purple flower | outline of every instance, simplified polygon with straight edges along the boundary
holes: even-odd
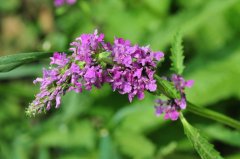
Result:
[[[185,109],[186,107],[186,98],[184,90],[185,90],[185,87],[192,87],[193,83],[194,83],[193,80],[185,81],[184,78],[179,75],[173,74],[170,80],[174,84],[175,88],[179,91],[181,98],[179,99],[174,99],[162,100],[160,99],[156,101],[155,112],[158,117],[160,115],[165,113],[164,118],[165,119],[177,120],[179,116],[179,111]]]
[[[93,81],[96,77],[95,68],[93,67],[91,67],[87,69],[85,74],[84,77],[84,78],[89,79],[93,79]]]
[[[189,88],[191,88],[193,86],[194,82],[193,80],[189,80],[185,82],[185,86]]]
[[[152,53],[154,54],[154,58],[158,61],[160,61],[164,56],[163,52],[154,52],[156,53]]]
[[[54,0],[54,5],[57,7],[62,6],[65,2],[65,0]]]
[[[61,66],[65,66],[69,61],[69,59],[67,58],[65,53],[61,53],[63,54],[56,52],[52,55],[54,56],[50,58],[51,60],[50,64],[53,65],[51,64],[55,64]]]
[[[77,0],[54,0],[54,5],[57,7],[59,7],[65,4],[71,5],[75,4]]]
[[[112,44],[104,42],[104,34],[98,34],[97,30],[92,34],[81,34],[76,40],[70,44],[71,46],[70,50],[73,51],[72,55],[68,56],[64,53],[55,52],[51,58],[51,68],[43,70],[43,77],[35,79],[34,83],[40,83],[40,93],[36,94],[36,99],[31,103],[27,111],[30,114],[34,115],[43,111],[48,110],[54,105],[58,108],[61,102],[61,98],[66,92],[73,91],[78,92],[76,93],[82,92],[83,89],[90,90],[94,87],[101,88],[103,84],[108,83],[112,86],[113,91],[117,91],[121,94],[127,94],[130,103],[136,95],[140,99],[144,99],[144,91],[148,91],[153,92],[157,90],[156,80],[154,79],[154,75],[157,64],[164,56],[162,52],[154,52],[147,46],[143,47],[136,45],[132,45],[130,41],[119,38],[115,38],[114,43]],[[101,60],[105,57],[110,63]],[[190,81],[187,85],[191,85]]]
[[[164,120],[170,119],[174,121],[178,119],[179,115],[179,112],[173,107],[168,107],[165,111],[164,119],[166,119]]]
[[[117,66],[110,69],[109,68],[107,73],[111,75],[112,79],[108,81],[112,86],[113,90],[117,90],[120,94],[128,94],[129,101],[132,101],[133,97],[137,95],[139,99],[144,99],[144,91],[147,90],[152,91],[156,91],[157,86],[153,76],[156,68],[157,62],[163,58],[163,52],[152,52],[149,46],[141,47],[137,45],[132,45],[129,40],[125,40],[121,38],[115,38],[114,43],[110,48],[110,50],[112,53],[112,57]]]
[[[66,0],[66,3],[70,5],[74,4],[75,2],[76,4],[76,0]]]
[[[61,102],[61,96],[58,94],[56,97],[56,108],[58,108],[60,106]]]
[[[146,86],[146,89],[150,91],[151,92],[157,91],[156,90],[157,88],[156,81],[154,80],[150,81],[149,82]]]

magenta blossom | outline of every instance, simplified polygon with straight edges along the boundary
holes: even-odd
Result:
[[[54,105],[57,109],[60,105],[62,96],[69,91],[74,91],[78,93],[83,91],[83,89],[90,90],[94,87],[101,88],[103,84],[107,83],[111,85],[113,90],[118,92],[121,94],[127,94],[130,102],[131,102],[136,95],[140,99],[144,99],[144,91],[155,92],[157,88],[156,80],[154,78],[155,71],[157,66],[157,62],[164,58],[164,54],[161,52],[154,52],[147,46],[144,47],[136,45],[132,45],[130,41],[119,38],[115,38],[114,43],[112,44],[104,42],[104,34],[98,34],[97,30],[92,34],[83,34],[70,44],[71,46],[70,50],[73,51],[72,55],[68,56],[64,53],[59,53],[55,52],[51,58],[50,67],[51,68],[43,70],[43,78],[37,78],[33,83],[40,83],[40,93],[36,95],[36,98],[30,105],[27,112],[34,115],[43,111],[48,110]]]
[[[156,115],[158,116],[162,114],[164,114],[164,119],[166,119],[177,120],[179,116],[179,111],[185,109],[186,107],[186,98],[184,90],[185,90],[185,87],[187,87],[191,88],[194,83],[194,81],[192,80],[185,81],[184,78],[179,75],[173,74],[170,80],[174,84],[175,88],[179,91],[181,98],[179,99],[175,99],[163,100],[159,99],[156,101],[156,105],[155,107],[156,111]]]
[[[57,53],[56,51],[51,59],[50,65],[50,69],[43,69],[43,78],[37,78],[33,83],[40,83],[40,93],[36,94],[36,99],[31,103],[27,111],[30,114],[34,115],[43,111],[48,110],[54,105],[57,109],[60,105],[61,101],[61,97],[67,92],[72,90],[78,93],[82,91],[84,87],[87,90],[91,90],[93,85],[100,89],[103,83],[103,71],[100,65],[97,65],[95,61],[92,58],[93,55],[98,53],[98,49],[101,49],[101,44],[103,41],[103,35],[98,35],[97,31],[93,34],[84,34],[71,44],[73,46],[71,49],[74,53],[69,57],[64,53]]]
[[[54,5],[57,7],[59,7],[65,4],[70,5],[71,5],[75,4],[77,0],[54,0]]]
[[[119,38],[115,38],[114,43],[108,50],[112,52],[112,56],[114,63],[115,61],[117,65],[107,70],[110,75],[111,73],[111,78],[108,82],[111,84],[114,91],[117,90],[121,94],[128,94],[129,101],[132,101],[133,97],[137,95],[139,99],[144,99],[144,90],[148,90],[148,91],[152,92],[156,91],[157,86],[156,81],[153,76],[155,72],[156,67],[156,63],[162,59],[164,55],[162,52],[154,52],[148,47],[141,47],[137,45],[131,45],[130,41]]]

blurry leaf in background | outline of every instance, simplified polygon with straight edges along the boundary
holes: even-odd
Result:
[[[231,155],[227,157],[225,158],[227,159],[239,159],[240,158],[240,154],[238,153],[236,154]]]
[[[220,125],[210,125],[206,126],[199,126],[204,133],[210,138],[223,142],[230,145],[240,147],[240,132],[235,130],[231,130],[227,128]]]
[[[38,144],[42,146],[58,147],[67,148],[75,147],[76,146],[80,148],[84,148],[87,150],[92,150],[95,146],[95,134],[93,128],[89,122],[87,121],[82,120],[82,121],[74,123],[72,123],[68,125],[63,124],[53,127],[41,135],[37,140]]]
[[[188,99],[193,102],[197,104],[202,106],[216,102],[221,99],[225,99],[234,96],[240,98],[240,91],[239,87],[236,87],[236,84],[239,83],[240,77],[240,67],[239,63],[240,59],[240,50],[239,46],[235,45],[236,43],[226,49],[221,50],[221,52],[217,52],[213,57],[207,56],[209,57],[202,57],[196,58],[190,63],[188,67],[191,67],[191,71],[187,72],[187,79],[195,79],[195,84],[192,89],[186,91]]]
[[[10,11],[17,10],[20,5],[20,1],[18,0],[7,0],[9,1],[4,0],[0,0],[0,5],[1,3],[0,7],[0,11]]]
[[[154,13],[155,17],[157,15],[161,15],[161,17],[163,17],[167,15],[168,13],[168,9],[170,5],[171,1],[167,0],[160,0],[162,1],[156,0],[144,0],[141,2],[145,4],[144,5],[150,12]]]
[[[46,37],[42,47],[46,51],[53,50],[57,51],[61,51],[68,50],[65,48],[69,47],[68,40],[67,42],[67,38],[64,34],[55,32],[56,33],[49,33]],[[45,46],[48,45],[50,46]]]
[[[150,97],[149,95],[147,99],[146,97],[143,101],[139,101],[134,104],[129,105],[119,110],[114,117],[113,120],[114,123],[120,122],[120,127],[130,131],[137,132],[147,132],[158,127],[165,122],[162,117],[157,117],[155,116],[154,104],[154,99]]]
[[[222,12],[229,8],[238,2],[238,0],[218,1],[220,0],[212,0],[205,3],[203,5],[197,6],[197,9],[193,7],[178,14],[165,21],[163,25],[154,32],[150,36],[149,41],[150,42],[152,47],[155,48],[162,48],[166,47],[167,44],[169,44],[174,33],[180,28],[182,29],[182,33],[185,38],[185,35],[189,35],[202,26],[205,25],[206,22],[211,21],[212,18],[216,17]],[[161,40],[158,39],[160,38]]]
[[[21,113],[21,109],[18,106],[18,100],[17,98],[13,96],[8,96],[10,97],[6,97],[4,101],[3,99],[1,103],[2,111],[0,111],[0,124],[1,122],[1,121],[5,121],[6,120],[10,117],[10,118],[15,119],[17,118],[19,113]],[[5,115],[7,114],[8,116]]]
[[[195,33],[198,38],[194,39],[196,40],[197,50],[197,54],[201,54],[207,56],[210,54],[213,54],[217,52],[215,50],[221,49],[224,46],[226,46],[233,36],[234,33],[232,31],[229,24],[225,19],[224,15],[224,11],[220,16],[211,19],[211,23],[206,23],[205,25],[198,29],[197,33]]]
[[[100,141],[99,152],[100,150],[99,158],[102,159],[116,159],[120,158],[118,153],[116,152],[116,148],[109,133],[106,129],[102,129],[100,132]]]
[[[63,98],[62,110],[61,121],[62,121],[66,123],[70,122],[89,109],[92,103],[92,98],[87,94],[86,93],[78,94],[74,92],[70,92],[64,97]]]
[[[27,65],[21,66],[11,71],[3,73],[0,73],[0,80],[14,79],[26,77],[34,77],[32,76],[38,77],[42,75],[42,73],[43,65],[36,64],[34,65]]]
[[[174,142],[171,142],[167,145],[166,145],[162,148],[159,150],[157,154],[158,158],[162,158],[172,153],[176,150],[177,146],[177,143],[173,141]]]
[[[132,132],[131,130],[125,129],[121,129],[117,130],[115,135],[115,139],[118,143],[119,149],[120,147],[121,152],[128,156],[132,158],[148,158],[152,156],[154,154],[155,148],[154,144],[143,135],[138,133]]]

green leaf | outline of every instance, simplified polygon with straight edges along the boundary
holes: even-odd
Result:
[[[16,0],[10,0],[6,1],[4,0],[0,0],[0,5],[1,3],[0,8],[0,10],[4,12],[7,12],[17,10],[21,3],[20,1]]]
[[[61,120],[66,123],[70,122],[75,118],[83,113],[89,109],[92,103],[92,98],[87,95],[86,94],[85,92],[80,94],[78,94],[74,92],[69,92],[64,98],[63,96],[62,112],[61,116]]]
[[[154,144],[146,137],[142,134],[133,132],[126,129],[117,129],[115,132],[115,140],[117,143],[121,152],[127,155],[131,158],[149,158],[154,155],[155,150],[156,148]]]
[[[202,159],[224,159],[220,156],[219,152],[214,149],[213,145],[208,142],[200,133],[198,130],[188,123],[186,119],[184,118],[182,114],[181,113],[180,117],[184,130],[185,133],[188,138],[193,145],[196,150]]]
[[[228,128],[221,125],[215,124],[217,125],[207,125],[209,126],[201,125],[200,127],[203,132],[209,137],[212,139],[217,140],[222,142],[233,146],[240,147],[240,132],[235,130],[232,130]],[[220,132],[222,133],[219,133]]]
[[[42,75],[42,67],[43,69],[44,65],[37,64],[34,64],[32,65],[24,65],[17,68],[9,72],[4,72],[0,73],[0,80],[13,79],[27,77],[37,77]]]
[[[225,158],[227,159],[239,159],[240,157],[240,153],[235,153],[237,154],[230,154],[230,155]]]
[[[156,75],[154,76],[157,81],[157,86],[159,91],[160,89],[160,92],[156,92],[159,94],[162,93],[168,97],[171,98],[180,98],[180,94],[179,93],[175,88],[173,84],[174,83],[168,82],[170,81],[165,80],[160,77]]]
[[[172,62],[171,65],[171,70],[178,74],[182,74],[182,73],[184,69],[184,65],[183,63],[184,59],[183,50],[182,40],[182,36],[178,31],[174,37],[174,39],[172,45],[171,52],[171,56],[170,58]]]
[[[45,147],[41,147],[40,146],[39,151],[38,159],[50,159],[50,154],[47,148]]]
[[[125,106],[117,111],[114,115],[109,124],[113,127],[120,127],[125,129],[129,131],[141,133],[139,132],[148,132],[152,130],[152,129],[156,129],[162,126],[162,125],[167,122],[162,117],[156,117],[154,114],[154,107],[150,107],[154,105],[154,98],[148,94],[147,93],[145,99],[141,101],[137,101],[126,106]]]
[[[39,60],[40,59],[50,57],[52,56],[53,52],[33,52],[29,53],[22,53],[0,57],[0,72],[6,72],[11,70],[24,64]]]
[[[72,121],[70,126],[70,124],[67,125],[63,123],[60,124],[62,125],[56,125],[49,128],[42,133],[40,135],[37,139],[37,144],[44,147],[48,147],[53,146],[62,148],[71,147],[77,147],[82,148],[88,150],[93,150],[95,146],[95,132],[93,127],[89,121],[83,120],[81,122],[75,120],[73,123]]]
[[[147,40],[151,45],[154,49],[161,48],[166,48],[167,45],[171,42],[172,38],[172,34],[173,34],[180,28],[182,28],[182,33],[184,36],[188,36],[194,33],[201,27],[206,25],[210,21],[214,18],[218,17],[221,13],[223,13],[231,7],[235,5],[239,2],[238,0],[234,0],[222,1],[216,0],[212,0],[199,7],[194,7],[186,9],[181,12],[180,13],[173,16],[170,16],[170,18],[165,18],[167,19],[161,23],[165,24],[159,27],[156,27],[156,30],[152,31],[150,35],[149,36],[149,40]],[[161,37],[161,40],[159,40],[159,37]]]
[[[104,129],[103,128],[100,132],[100,137],[99,156],[100,159],[115,159],[119,158],[115,148],[115,146],[110,135],[109,134],[108,130]]]
[[[239,40],[236,41],[226,47],[221,48],[220,50],[216,50],[216,52],[212,53],[214,55],[209,55],[204,57],[202,56],[198,56],[189,63],[187,68],[185,72],[186,74],[186,79],[194,79],[195,83],[193,88],[186,90],[187,98],[192,102],[198,105],[205,106],[214,104],[221,100],[224,100],[232,97],[236,97],[240,100],[240,88],[235,86],[240,80],[240,72],[239,74],[240,67],[239,63],[240,59],[240,51]],[[215,91],[220,89],[225,91]]]

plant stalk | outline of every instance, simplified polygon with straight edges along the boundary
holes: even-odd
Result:
[[[240,130],[240,122],[236,120],[222,114],[202,107],[199,107],[195,105],[190,102],[187,102],[187,106],[186,110],[197,115],[213,120],[214,120],[221,123],[229,126],[236,129]]]

